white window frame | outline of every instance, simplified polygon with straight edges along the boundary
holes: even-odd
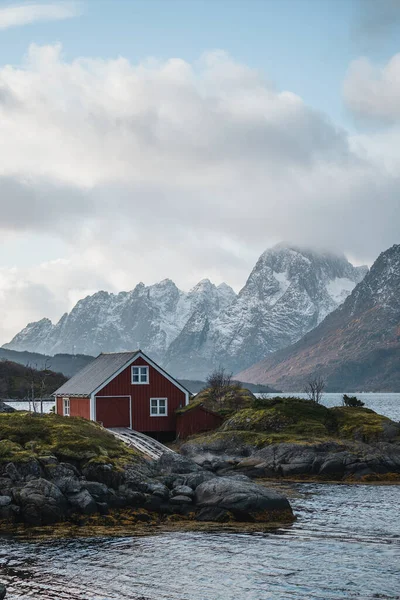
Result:
[[[153,417],[167,417],[168,415],[168,398],[163,397],[165,398],[150,398],[150,416]],[[160,406],[159,402],[160,400],[165,401],[165,413],[160,413]],[[152,413],[152,403],[153,401],[157,401],[157,413]]]
[[[149,366],[143,365],[132,365],[131,370],[131,381],[132,385],[145,385],[149,384]],[[134,369],[138,369],[138,373],[137,374],[139,379],[138,381],[134,381]],[[146,372],[146,381],[141,381],[142,375],[142,371],[145,370]]]
[[[63,416],[68,417],[70,416],[70,398],[68,397],[64,397],[63,400]]]

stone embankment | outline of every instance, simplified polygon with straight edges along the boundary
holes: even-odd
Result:
[[[97,464],[79,468],[75,464],[59,461],[55,456],[45,456],[22,463],[9,462],[0,466],[0,522],[5,523],[23,523],[33,526],[49,525],[58,522],[73,520],[98,514],[105,515],[109,512],[124,509],[138,510],[138,520],[146,520],[146,514],[154,513],[162,517],[174,516],[203,521],[238,521],[249,522],[288,521],[293,520],[292,510],[285,496],[256,484],[244,476],[220,477],[204,469],[189,459],[173,453],[166,453],[157,461],[137,460],[123,469],[118,469],[110,464]]]
[[[182,446],[181,452],[203,468],[220,476],[224,476],[234,473],[244,474],[252,478],[313,478],[337,480],[362,480],[366,481],[400,479],[400,444],[396,443],[382,442],[374,444],[368,444],[361,442],[338,442],[330,441],[314,443],[286,443],[272,444],[260,449],[256,447],[239,442],[233,437],[208,442],[204,440],[200,443],[192,442]]]

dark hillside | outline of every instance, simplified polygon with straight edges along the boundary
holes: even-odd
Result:
[[[47,367],[53,371],[59,373],[63,373],[67,378],[71,377],[95,358],[88,355],[57,354],[53,356],[24,351],[17,351],[0,348],[0,360],[5,360],[10,361],[27,366],[31,366],[37,370],[41,370]]]
[[[24,399],[30,397],[41,398],[48,397],[59,387],[68,379],[61,373],[56,373],[50,370],[38,370],[28,367],[3,359],[0,363],[0,398]]]

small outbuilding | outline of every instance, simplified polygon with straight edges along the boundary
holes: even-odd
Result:
[[[176,432],[179,439],[184,439],[191,435],[216,429],[222,425],[223,417],[209,409],[202,402],[195,402],[177,411],[177,428]]]
[[[176,411],[188,405],[191,394],[188,390],[140,350],[133,352],[103,353],[54,392],[56,403],[56,413],[65,416],[78,416],[101,423],[108,428],[123,427],[150,434],[156,437],[175,437],[177,429],[177,420]]]

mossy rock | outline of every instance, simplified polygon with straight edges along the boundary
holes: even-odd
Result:
[[[227,386],[223,394],[217,402],[215,400],[211,388],[207,388],[199,392],[188,406],[180,410],[184,411],[196,405],[202,404],[209,409],[222,415],[229,415],[236,410],[251,407],[256,399],[254,395],[247,389],[238,387],[235,383],[230,386]]]
[[[132,461],[139,455],[103,428],[95,423],[79,417],[64,417],[52,414],[39,414],[23,412],[16,412],[9,414],[0,414],[0,462],[11,461],[33,458],[43,455],[53,455],[60,460],[70,460],[82,463],[93,460],[106,458],[107,462],[116,466]]]
[[[390,437],[392,441],[397,438],[400,442],[400,427],[388,418],[373,411],[373,410],[363,407],[337,407],[330,409],[335,416],[337,422],[338,436],[345,439],[349,439],[370,443],[387,440],[388,436],[388,431],[391,430]]]
[[[252,408],[247,408],[230,414],[219,430],[192,437],[188,442],[195,444],[222,445],[228,441],[230,445],[245,445],[260,448],[269,444],[284,443],[297,443],[304,444],[323,441],[333,441],[348,440],[375,443],[381,441],[400,441],[400,426],[389,419],[367,408],[339,407],[329,408],[308,400],[291,397],[282,398],[278,397],[269,399],[256,399]]]

